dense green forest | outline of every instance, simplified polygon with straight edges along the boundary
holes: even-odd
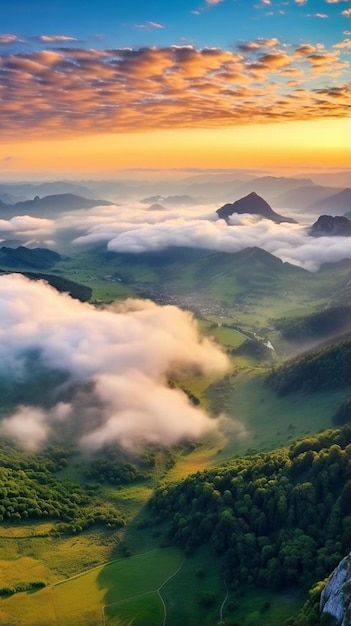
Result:
[[[306,392],[311,392],[321,390],[329,390],[342,387],[348,387],[351,383],[351,340],[325,347],[321,350],[309,352],[302,356],[297,357],[286,362],[281,366],[272,371],[267,378],[267,382],[270,387],[280,395],[301,391]]]
[[[339,430],[330,430],[297,441],[291,445],[271,452],[235,458],[218,467],[197,473],[180,482],[159,487],[148,504],[154,520],[168,521],[168,541],[183,547],[189,556],[201,545],[209,542],[214,553],[222,559],[224,577],[230,590],[251,586],[277,590],[294,586],[306,590],[329,574],[351,547],[351,425]]]
[[[275,326],[280,331],[283,338],[293,342],[303,342],[311,340],[321,339],[346,332],[351,329],[351,306],[343,305],[345,306],[332,307],[312,314],[307,316],[301,316],[290,318],[283,318],[276,321]]]
[[[111,526],[124,526],[124,521],[116,509],[106,506],[96,484],[83,485],[60,477],[60,472],[67,464],[72,452],[66,449],[56,446],[51,446],[44,452],[40,454],[35,454],[18,451],[11,446],[2,443],[0,449],[0,521],[6,521],[18,523],[26,520],[32,522],[45,519],[55,521],[54,532],[75,533],[95,524],[103,524]]]

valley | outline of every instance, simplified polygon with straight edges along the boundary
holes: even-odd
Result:
[[[2,479],[0,484],[0,621],[13,626],[213,626],[218,623],[239,626],[318,626],[316,596],[308,589],[321,582],[335,567],[349,545],[349,509],[339,507],[348,483],[350,381],[347,358],[351,332],[351,260],[323,264],[314,272],[285,261],[257,246],[226,252],[179,245],[136,253],[109,251],[104,243],[85,245],[79,250],[66,244],[55,253],[44,248],[6,247],[0,250],[0,277],[9,280],[15,271],[20,289],[22,276],[38,284],[32,323],[46,305],[45,285],[41,279],[63,294],[70,293],[75,303],[67,319],[76,318],[78,331],[75,326],[68,331],[83,368],[92,373],[81,378],[63,350],[60,362],[55,342],[47,353],[47,342],[19,350],[17,358],[23,369],[20,377],[14,369],[1,368],[0,445]],[[164,425],[164,441],[160,439],[123,445],[113,436],[95,448],[82,448],[81,441],[92,441],[90,421],[98,434],[108,424],[108,411],[114,412],[124,394],[121,386],[112,405],[100,389],[105,374],[102,363],[111,359],[96,341],[95,321],[90,321],[85,339],[85,316],[93,310],[98,326],[124,319],[124,341],[115,347],[109,338],[118,370],[118,353],[135,340],[130,332],[146,299],[154,313],[172,314],[179,308],[198,337],[191,349],[203,349],[208,340],[229,361],[226,371],[211,372],[195,363],[186,367],[171,363],[161,374],[167,393],[180,394],[189,411],[204,411],[209,428],[196,436],[178,435],[174,443]],[[301,503],[296,495],[302,484],[328,496],[324,514],[326,531],[311,539],[306,525],[300,524]],[[295,573],[308,566],[288,553],[305,552],[320,565],[303,579]],[[236,544],[268,557],[261,563],[252,555],[252,572]],[[312,456],[316,464],[325,462],[324,481],[317,483],[316,474],[309,470]],[[344,460],[336,480],[331,468],[336,447]],[[287,528],[279,512],[278,499],[283,496],[291,518]],[[152,363],[162,344],[151,345],[141,359]],[[167,424],[168,414],[172,415],[169,396],[158,419]],[[257,483],[265,495],[259,510],[254,496]],[[246,492],[231,486],[245,473]],[[192,481],[198,481],[188,509],[187,490]],[[266,520],[259,529],[251,520],[263,511]],[[200,542],[189,532],[193,525],[203,528]],[[219,547],[229,531],[237,541],[225,547]],[[29,437],[37,436],[40,443],[24,451]],[[53,328],[42,318],[42,332],[49,337]],[[205,490],[216,493],[208,511]],[[180,317],[171,322],[171,332],[185,322]],[[314,366],[325,372],[308,381]],[[72,323],[67,320],[63,307],[62,330]],[[28,434],[17,433],[29,419]],[[138,331],[138,342],[153,339]],[[298,375],[304,384],[291,383]],[[311,509],[311,524],[318,524]],[[332,349],[330,361],[323,361]],[[56,316],[48,309],[47,318]]]

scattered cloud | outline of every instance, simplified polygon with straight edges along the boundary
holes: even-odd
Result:
[[[149,30],[147,31],[163,29],[165,27],[161,24],[153,21],[147,21],[147,22],[140,24],[136,24],[135,27],[136,29],[141,30]]]
[[[306,46],[286,47],[274,38],[262,39],[239,43],[239,53],[215,48],[198,49],[192,46],[148,47],[137,49],[118,49],[100,50],[77,48],[58,48],[25,53],[0,55],[0,96],[2,104],[2,140],[24,133],[28,136],[43,137],[84,133],[143,131],[155,128],[205,128],[259,122],[312,119],[324,117],[346,117],[349,113],[349,85],[341,79],[350,70],[350,64],[339,57],[340,49],[329,50],[314,48],[320,56],[319,61],[303,53]],[[326,109],[316,104],[313,83],[317,68],[320,75],[333,86],[335,77],[340,77],[338,86],[343,88],[345,97]],[[302,70],[309,87],[302,93],[287,83],[293,71]],[[243,85],[251,92],[241,95]]]
[[[193,406],[184,393],[168,386],[167,381],[171,375],[181,376],[197,373],[208,375],[223,375],[229,367],[227,358],[218,347],[199,334],[196,322],[191,315],[173,306],[158,306],[149,301],[130,300],[103,310],[76,301],[64,294],[60,294],[43,282],[29,281],[18,274],[0,276],[2,317],[0,351],[0,369],[3,376],[11,376],[12,381],[33,381],[37,367],[66,374],[65,381],[45,390],[47,408],[22,404],[1,422],[0,430],[2,434],[13,438],[24,447],[34,450],[51,438],[56,439],[66,433],[83,448],[94,449],[112,442],[131,449],[144,442],[165,445],[174,444],[186,438],[198,438],[217,429],[218,423],[202,410]]]
[[[341,12],[342,15],[346,17],[350,17],[351,15],[351,8],[349,9],[347,9]]]
[[[308,3],[306,2],[309,0],[295,0],[295,3],[299,5],[303,5]]]
[[[76,38],[64,35],[41,35],[35,38],[35,39],[43,43],[57,43],[74,42],[78,40]]]
[[[308,14],[309,17],[313,17],[323,19],[327,19],[328,17],[328,15],[326,14],[320,13],[317,13],[313,14]]]
[[[0,44],[7,45],[19,42],[22,42],[22,39],[17,36],[13,34],[0,34]]]
[[[333,47],[339,49],[351,49],[351,40],[349,39],[345,39],[345,40],[334,45]]]

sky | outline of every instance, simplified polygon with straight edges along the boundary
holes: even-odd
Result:
[[[77,0],[2,0],[0,42],[0,126],[1,130],[0,163],[1,178],[53,178],[62,175],[78,178],[87,173],[96,177],[119,175],[127,169],[245,168],[258,169],[348,168],[351,161],[350,80],[351,28],[351,0],[127,0],[101,0],[84,5]]]

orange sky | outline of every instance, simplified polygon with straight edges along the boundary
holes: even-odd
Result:
[[[108,50],[63,48],[31,51],[0,56],[1,137],[0,160],[2,175],[41,172],[53,176],[65,172],[80,174],[87,171],[101,173],[127,168],[176,168],[189,167],[214,168],[249,167],[253,168],[304,167],[348,168],[351,163],[349,53],[351,40],[345,39],[328,48],[321,44],[284,44],[276,38],[259,39],[237,45],[237,51],[210,48],[198,49],[191,45]]]
[[[18,139],[0,146],[3,157],[2,175],[35,171],[49,174],[70,172],[72,177],[89,172],[99,175],[125,168],[184,168],[189,167],[212,168],[254,168],[275,169],[288,167],[349,168],[351,164],[351,119],[346,119],[294,122],[283,122],[272,124],[256,124],[214,129],[185,129],[103,134],[45,140],[30,139],[24,142]]]

